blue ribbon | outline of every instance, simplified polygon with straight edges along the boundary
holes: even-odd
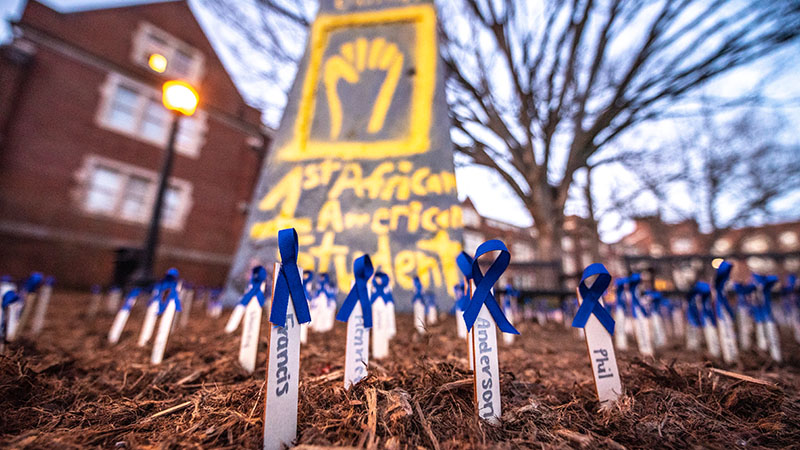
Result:
[[[10,290],[5,293],[2,298],[2,308],[4,309],[10,305],[17,302],[21,300],[21,298],[16,291]]]
[[[645,293],[651,300],[651,313],[661,315],[662,313],[662,308],[665,304],[665,299],[661,293],[657,291],[646,291]]]
[[[389,275],[383,272],[377,271],[372,279],[373,293],[371,297],[371,302],[373,303],[380,298],[384,303],[394,303],[392,292],[387,291],[389,283]]]
[[[43,282],[43,275],[38,272],[33,272],[25,282],[23,288],[25,292],[29,293],[33,293],[37,291]]]
[[[715,274],[714,283],[716,295],[716,311],[717,317],[722,317],[722,310],[724,309],[727,313],[729,318],[733,319],[736,317],[732,308],[729,303],[726,295],[724,291],[725,286],[730,276],[733,266],[732,264],[724,260],[717,269]]]
[[[581,328],[585,327],[588,320],[593,313],[610,335],[614,335],[615,322],[607,310],[601,305],[600,300],[606,291],[611,281],[611,276],[603,264],[598,263],[594,263],[585,268],[582,275],[578,289],[583,300],[573,319],[572,327]],[[597,275],[597,277],[590,288],[586,285],[586,281],[589,277]]]
[[[131,290],[126,297],[122,307],[122,310],[130,311],[134,305],[136,300],[140,294],[140,288],[136,287]]]
[[[706,319],[714,321],[714,317],[711,313],[710,308],[706,306],[710,301],[711,292],[710,287],[706,282],[697,282],[693,288],[689,292],[687,300],[688,302],[687,314],[689,323],[694,326],[701,327],[705,325]],[[701,297],[702,315],[697,306],[696,299],[697,295]]]
[[[758,313],[759,315],[757,319],[763,321],[772,319],[771,300],[771,292],[772,288],[779,280],[777,276],[772,275],[768,276],[757,274],[753,274],[753,278],[756,284],[761,285],[762,289],[764,302],[759,309]]]
[[[462,273],[464,277],[468,280],[472,280],[472,271],[473,259],[466,253],[463,250],[456,258],[456,262],[458,267]]]
[[[263,309],[265,302],[265,296],[261,288],[261,287],[267,276],[266,270],[263,266],[259,265],[252,269],[249,287],[250,288],[242,297],[239,304],[246,307],[254,296]]]
[[[327,273],[320,274],[319,287],[319,291],[324,293],[329,303],[332,300],[335,304],[336,298],[336,290],[334,286],[331,282],[330,277]]]
[[[469,296],[466,289],[465,284],[462,282],[455,286],[454,290],[455,292],[456,300],[454,306],[454,310],[464,311],[469,303]]]
[[[508,266],[510,261],[510,253],[502,241],[494,239],[485,242],[479,246],[473,259],[471,274],[476,284],[475,291],[464,313],[464,318],[468,331],[471,329],[483,305],[485,304],[501,331],[513,334],[520,334],[508,320],[490,291]],[[500,251],[499,255],[492,263],[486,274],[482,274],[478,261],[479,257],[491,251]]]
[[[627,280],[629,291],[631,295],[631,303],[632,315],[634,318],[638,317],[637,312],[640,312],[644,317],[648,317],[649,314],[645,307],[641,304],[638,297],[637,288],[641,280],[641,275],[637,273],[630,276]]]
[[[358,258],[354,262],[354,271],[355,282],[353,286],[336,316],[336,320],[347,322],[357,302],[360,302],[364,321],[364,328],[372,328],[371,306],[367,288],[367,282],[372,275],[374,270],[370,257],[365,254]]]
[[[313,287],[314,271],[305,271],[303,275],[303,285],[304,291],[306,298],[310,301],[314,296],[310,289],[314,288]]]
[[[281,257],[281,263],[274,292],[270,317],[270,322],[281,327],[285,327],[289,297],[291,296],[298,324],[307,323],[311,321],[310,313],[307,299],[297,264],[298,247],[298,236],[294,228],[279,230],[278,237],[278,244]]]
[[[519,299],[520,292],[514,288],[511,284],[507,284],[505,290],[504,300],[503,307],[506,308],[511,308],[511,298]]]
[[[625,302],[624,290],[626,283],[627,285],[628,279],[626,278],[617,278],[615,281],[616,295],[616,299],[615,308],[621,308],[623,312],[626,312],[627,310]]]
[[[417,302],[422,302],[420,303],[425,304],[425,299],[423,295],[422,289],[422,285],[419,277],[415,276],[413,279],[414,290],[414,294],[412,300],[412,305]]]
[[[162,285],[162,290],[167,292],[167,296],[165,301],[159,303],[158,315],[161,315],[165,310],[170,301],[174,302],[176,306],[175,310],[177,312],[181,311],[181,305],[178,292],[178,280],[172,277],[168,277]]]

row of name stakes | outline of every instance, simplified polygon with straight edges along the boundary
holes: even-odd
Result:
[[[367,376],[371,330],[373,358],[388,357],[388,343],[396,332],[394,306],[388,274],[374,270],[368,254],[354,260],[354,280],[347,298],[336,314],[335,290],[324,276],[314,299],[308,290],[314,277],[297,266],[298,236],[293,228],[278,232],[281,263],[275,263],[270,307],[265,412],[264,448],[281,448],[296,439],[300,345],[306,341],[309,325],[318,332],[331,330],[334,319],[347,323],[344,386],[346,390]],[[612,404],[622,392],[613,345],[627,349],[626,333],[634,334],[641,354],[653,356],[653,348],[664,345],[668,328],[675,337],[684,333],[681,316],[663,317],[659,306],[666,303],[657,293],[648,292],[652,303],[649,309],[638,299],[639,274],[617,281],[617,302],[605,305],[600,301],[611,283],[611,276],[601,263],[586,267],[576,292],[579,305],[571,325],[580,329],[585,339],[600,406]],[[496,327],[500,329],[509,344],[518,333],[512,324],[516,309],[506,294],[500,304],[494,297],[494,286],[510,262],[510,253],[500,240],[490,240],[479,246],[473,259],[462,251],[456,262],[465,279],[456,288],[455,311],[458,336],[466,339],[468,359],[474,376],[476,414],[490,423],[497,424],[501,415]],[[698,282],[688,296],[687,348],[697,350],[702,330],[710,355],[732,362],[739,358],[734,322],[738,317],[740,345],[745,349],[754,325],[742,316],[753,316],[759,350],[768,350],[773,360],[780,361],[780,340],[771,308],[771,291],[778,277],[755,275],[755,286],[734,285],[742,312],[735,314],[723,293],[733,265],[724,261],[717,270],[714,282],[716,312],[711,306],[712,290],[707,283]],[[33,314],[32,336],[41,332],[54,281],[34,272],[18,292],[7,277],[0,281],[2,344],[14,340]],[[181,311],[181,283],[176,269],[170,269],[151,294],[137,344],[145,347],[155,333],[150,362],[161,363],[170,333],[176,323],[176,314]],[[255,370],[265,296],[267,273],[262,266],[253,268],[250,285],[228,320],[225,331],[232,334],[243,321],[238,362],[250,373]],[[417,277],[413,300],[415,329],[424,334],[426,324],[436,321],[435,299],[425,295]],[[115,318],[107,339],[112,343],[118,342],[131,310],[142,291],[136,287],[129,292]],[[481,272],[477,258],[493,252],[498,254],[485,274]],[[94,287],[88,311],[93,316],[100,307],[101,292]],[[107,308],[116,308],[123,292],[115,290],[109,293]],[[800,341],[800,313],[792,316],[796,340]],[[209,301],[209,314],[218,317],[222,305]],[[758,293],[762,302],[748,302],[747,295]],[[191,295],[184,295],[183,304],[191,305]],[[614,333],[615,326],[623,326],[623,332]],[[189,314],[179,316],[183,322]]]

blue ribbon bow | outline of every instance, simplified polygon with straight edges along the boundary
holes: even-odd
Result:
[[[137,286],[130,291],[126,297],[122,307],[122,310],[130,311],[134,305],[136,300],[140,294],[141,290]]]
[[[262,309],[265,303],[265,296],[261,287],[267,276],[266,270],[263,266],[259,265],[252,269],[249,287],[250,288],[242,297],[239,304],[243,306],[247,306],[251,300],[255,297]]]
[[[473,259],[471,274],[476,284],[475,291],[464,313],[464,318],[468,331],[471,329],[483,305],[485,304],[501,331],[513,334],[520,334],[508,320],[490,291],[508,266],[510,261],[510,253],[502,241],[494,239],[485,242],[479,246]],[[500,251],[499,255],[492,263],[486,274],[482,274],[478,261],[479,257],[491,251]]]
[[[458,267],[462,273],[464,277],[468,280],[472,280],[472,271],[473,259],[466,253],[463,250],[456,258],[456,262]]]
[[[709,317],[707,317],[705,304],[710,300],[710,288],[708,284],[703,282],[697,282],[690,291],[687,297],[688,306],[687,311],[687,317],[690,324],[696,327],[701,327],[705,325],[705,319],[713,319],[713,314]],[[696,302],[697,296],[700,296],[703,310],[703,314],[701,314]]]
[[[332,300],[335,304],[336,298],[336,292],[335,288],[331,282],[330,277],[327,273],[320,274],[319,287],[319,291],[324,293],[329,303]]]
[[[355,307],[356,303],[360,301],[364,322],[364,328],[372,328],[371,306],[367,288],[367,283],[374,271],[370,256],[365,254],[358,258],[354,262],[354,271],[355,282],[339,311],[336,316],[336,320],[346,322]]]
[[[389,275],[383,272],[377,271],[372,279],[373,293],[371,297],[371,302],[373,303],[380,298],[384,303],[394,303],[392,292],[387,291],[389,283]]]
[[[270,322],[281,327],[285,327],[289,297],[291,297],[298,324],[311,322],[310,312],[302,281],[299,274],[299,269],[297,265],[297,259],[299,247],[297,231],[293,228],[278,231],[278,243],[281,262],[273,297],[270,318]]]
[[[764,303],[763,303],[758,310],[757,320],[762,321],[772,319],[771,300],[771,291],[773,286],[779,281],[778,277],[774,275],[768,276],[757,274],[753,274],[753,278],[756,284],[761,285],[762,289]]]
[[[627,280],[627,282],[631,296],[631,303],[632,315],[634,318],[638,317],[638,313],[641,313],[643,317],[648,317],[649,313],[639,300],[637,290],[638,285],[641,281],[641,275],[637,273],[630,276]]]
[[[585,327],[590,315],[594,314],[610,335],[614,335],[615,322],[607,310],[600,304],[600,300],[606,291],[611,281],[611,276],[603,264],[598,263],[594,263],[585,268],[582,275],[578,289],[583,300],[573,319],[572,327],[581,328]],[[590,288],[586,285],[586,281],[589,277],[597,275],[597,277]]]
[[[33,272],[25,282],[23,288],[25,292],[30,293],[35,293],[43,283],[44,279],[42,274],[38,272]]]
[[[21,300],[21,298],[15,290],[9,290],[3,295],[2,300],[2,308],[4,309],[10,305],[17,302]]]
[[[414,293],[412,300],[412,305],[417,302],[422,302],[420,303],[425,304],[425,299],[423,295],[423,288],[420,280],[418,276],[413,277]]]
[[[181,300],[178,294],[178,278],[168,277],[164,282],[162,289],[167,292],[167,296],[166,300],[158,304],[158,315],[163,314],[170,302],[175,302],[175,311],[181,311]]]
[[[312,271],[305,271],[303,274],[303,285],[304,291],[306,298],[310,301],[314,296],[312,292],[313,288],[314,272]]]
[[[714,283],[716,295],[716,311],[717,317],[722,317],[723,308],[727,313],[729,318],[733,319],[736,317],[732,308],[729,303],[724,291],[725,286],[730,276],[733,266],[732,264],[724,260],[717,269],[715,274]]]
[[[702,319],[702,325],[705,326],[707,320],[714,326],[717,326],[716,319],[711,304],[711,289],[709,284],[704,282],[697,282],[695,286],[697,294],[701,297]]]

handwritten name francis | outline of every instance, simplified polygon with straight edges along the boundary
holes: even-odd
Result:
[[[286,327],[277,327],[278,338],[276,343],[277,347],[277,362],[275,376],[277,380],[276,395],[280,397],[288,393],[289,389],[289,382],[291,378],[288,365],[288,348],[289,344],[288,329],[294,327],[294,318],[292,314],[287,315]]]
[[[364,337],[365,332],[363,315],[353,316],[351,320],[355,320],[355,330],[353,342],[354,346],[355,362],[355,370],[357,377],[353,380],[353,384],[355,384],[366,376],[366,368],[364,355],[366,350],[366,343]]]

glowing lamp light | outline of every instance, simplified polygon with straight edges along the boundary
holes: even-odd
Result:
[[[156,72],[161,73],[165,72],[168,62],[165,56],[157,53],[154,53],[149,56],[148,64],[151,69]]]
[[[722,258],[716,258],[712,260],[711,264],[712,268],[717,269],[721,266],[720,265],[724,262],[724,259]]]
[[[176,111],[187,116],[193,115],[197,107],[199,98],[197,91],[190,85],[182,81],[166,81],[163,86],[163,91],[162,100],[165,107],[169,110]]]

